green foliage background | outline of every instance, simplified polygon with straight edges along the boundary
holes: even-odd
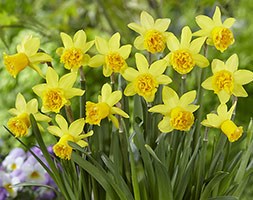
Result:
[[[25,35],[32,34],[41,38],[41,48],[51,55],[54,59],[53,65],[60,74],[64,72],[63,66],[59,62],[59,58],[55,53],[56,48],[62,45],[59,33],[62,32],[72,35],[79,29],[84,29],[88,36],[88,40],[92,40],[97,35],[103,37],[108,37],[118,31],[121,35],[123,44],[132,44],[137,35],[127,27],[128,23],[139,20],[139,15],[142,10],[146,10],[155,18],[169,17],[172,21],[169,30],[179,36],[183,26],[188,25],[193,31],[198,29],[194,19],[198,14],[212,15],[216,5],[220,6],[223,18],[232,17],[236,18],[236,22],[233,27],[233,31],[235,36],[235,43],[223,54],[218,53],[215,49],[209,48],[208,55],[210,62],[214,58],[225,60],[234,53],[238,53],[240,64],[239,68],[253,70],[253,58],[252,53],[253,35],[253,5],[251,0],[196,0],[192,1],[184,0],[127,0],[73,0],[69,1],[59,0],[24,0],[16,1],[0,0],[0,50],[1,54],[4,52],[11,54],[16,52],[16,47]],[[12,78],[5,70],[1,55],[0,60],[0,72],[1,76],[0,87],[0,154],[5,155],[13,146],[18,145],[2,127],[7,121],[9,117],[8,110],[14,106],[16,94],[20,91],[28,101],[35,96],[31,89],[38,76],[31,69],[25,69],[17,79]],[[245,87],[249,95],[248,98],[239,99],[238,103],[236,120],[237,124],[242,124],[246,130],[247,125],[253,115],[253,84],[250,84]],[[101,87],[108,79],[102,78],[102,73],[101,69],[91,69],[87,67],[85,70],[88,85],[87,96],[91,99],[96,98],[97,94]],[[213,97],[211,92],[205,92],[204,100],[209,107],[204,108],[205,113],[209,113],[218,104],[218,100]],[[196,84],[194,75],[189,75],[187,89],[188,90],[195,88]],[[134,66],[134,60],[129,60],[129,65]],[[249,199],[248,195],[253,195],[245,193],[245,200]],[[95,48],[93,48],[90,53],[95,55]],[[134,55],[136,50],[134,47],[131,55]],[[73,99],[73,105],[78,100]],[[33,143],[28,137],[27,141]],[[42,69],[45,70],[46,66]]]

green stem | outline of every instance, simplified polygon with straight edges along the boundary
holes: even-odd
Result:
[[[69,123],[72,123],[74,120],[73,113],[71,107],[72,106],[67,105],[63,106],[65,107],[66,115]]]
[[[186,81],[187,75],[185,74],[184,73],[181,77],[181,95],[183,95],[185,91]]]

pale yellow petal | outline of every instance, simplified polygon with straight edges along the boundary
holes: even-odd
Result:
[[[193,54],[198,54],[200,52],[201,48],[206,40],[206,37],[200,37],[195,39],[191,42],[190,47],[190,49]]]
[[[169,105],[171,107],[176,107],[178,105],[179,99],[178,95],[177,94],[173,89],[166,86],[165,86],[162,91],[162,97],[164,104]]]
[[[141,25],[146,29],[148,29],[153,28],[154,24],[154,20],[152,16],[145,11],[142,11],[140,18]]]
[[[117,114],[123,116],[121,117],[129,118],[129,115],[125,112],[119,108],[117,107],[112,107],[111,111],[112,109],[112,114]]]
[[[40,46],[40,39],[35,37],[36,38],[31,38],[24,43],[24,48],[25,54],[29,57],[35,54],[35,52],[36,54]]]
[[[208,78],[200,85],[205,89],[208,90],[213,90],[212,81],[213,77],[212,76]]]
[[[117,51],[119,49],[120,45],[120,35],[118,32],[116,33],[110,38],[108,44],[110,52],[111,51]]]
[[[196,97],[196,90],[192,90],[194,91],[190,91],[182,95],[179,100],[179,104],[183,107],[185,107],[189,104],[193,103]]]
[[[180,48],[184,49],[188,49],[190,48],[190,44],[192,37],[192,33],[189,27],[187,26],[186,26],[182,29],[181,38]]]
[[[225,104],[220,104],[217,109],[217,114],[221,116],[223,115],[227,115],[226,114],[228,110],[227,109],[227,105]]]
[[[227,61],[225,62],[225,66],[226,65],[228,70],[231,72],[235,72],[238,68],[238,63],[239,63],[237,54],[233,54],[233,55],[229,57]]]
[[[96,48],[99,53],[104,55],[108,53],[109,50],[108,43],[105,39],[97,36],[96,38],[95,36],[95,42]]]
[[[51,118],[45,115],[38,112],[34,114],[34,116],[36,120],[37,121],[50,122],[51,120]]]
[[[106,77],[112,76],[111,75],[113,71],[112,70],[108,65],[104,64],[103,69],[103,75]]]
[[[200,106],[199,105],[195,105],[191,104],[192,105],[188,105],[185,109],[190,112],[192,113],[196,111]]]
[[[168,76],[163,74],[158,76],[157,75],[156,79],[159,85],[160,84],[168,84],[172,82],[172,79]]]
[[[148,110],[149,112],[160,113],[163,115],[165,115],[169,113],[170,109],[171,108],[166,105],[162,104],[158,105],[156,105],[152,107]]]
[[[38,53],[34,54],[35,55],[29,57],[29,61],[32,63],[37,63],[46,62],[50,62],[52,61],[52,57],[49,55],[45,53]]]
[[[173,127],[171,127],[170,122],[170,118],[166,116],[164,117],[163,118],[160,122],[159,121],[158,127],[160,131],[164,133],[168,133],[172,131],[173,129]]]
[[[76,32],[73,38],[73,42],[75,47],[78,48],[82,49],[86,42],[86,33],[82,30],[80,30]]]
[[[77,88],[73,88],[69,89],[64,89],[65,98],[68,99],[70,99],[75,96],[82,96],[83,95],[85,91]]]
[[[112,107],[114,105],[119,102],[122,97],[122,92],[120,91],[115,91],[112,93],[111,94],[105,102],[110,106]]]
[[[106,101],[110,96],[112,92],[112,88],[111,88],[110,84],[107,83],[103,85],[101,91],[101,96],[102,96],[101,100],[102,102],[106,102]]]
[[[235,83],[234,88],[232,92],[234,96],[241,97],[247,97],[248,95],[246,91],[245,90],[241,85],[236,84]]]
[[[140,73],[148,73],[148,70],[149,64],[147,60],[144,55],[140,54],[141,53],[136,53],[135,56],[137,69],[138,69]]]
[[[58,125],[63,133],[67,133],[68,131],[68,124],[66,120],[62,115],[58,114],[57,114],[55,118],[55,120]]]
[[[136,94],[135,88],[133,83],[129,83],[126,87],[124,91],[124,95],[127,96],[132,96]]]
[[[225,90],[221,90],[221,91],[217,93],[217,95],[222,105],[223,104],[224,104],[228,102],[230,98],[231,95],[226,92]]]
[[[223,22],[223,26],[227,27],[225,28],[230,28],[235,22],[236,21],[235,18],[228,18]]]
[[[61,77],[59,81],[59,87],[65,89],[72,88],[72,87],[76,81],[77,77],[77,73],[75,72],[70,72],[72,73],[68,73]]]
[[[207,16],[203,15],[200,15],[195,18],[196,22],[201,29],[212,29],[214,24],[211,18]]]
[[[155,20],[154,29],[155,29],[161,32],[165,32],[168,28],[170,24],[171,20],[168,18],[162,18],[164,19],[159,19]]]
[[[202,121],[201,124],[208,127],[212,127],[219,128],[221,123],[223,123],[219,120],[221,119],[215,114],[212,113],[207,115],[207,119]]]
[[[15,106],[18,111],[23,111],[25,109],[26,105],[26,101],[24,97],[21,93],[18,93],[16,99]]]
[[[214,74],[219,71],[222,70],[223,70],[227,67],[225,67],[225,63],[222,61],[218,59],[214,59],[212,62],[211,66],[213,74]]]
[[[63,53],[65,49],[64,47],[60,47],[56,49],[56,54],[59,56],[61,56]]]
[[[37,85],[33,87],[32,88],[33,92],[40,97],[42,97],[43,93],[47,87],[47,84],[41,84]]]
[[[66,49],[71,48],[74,46],[72,39],[68,34],[61,32],[60,35],[61,38],[64,46]]]
[[[83,140],[80,140],[76,143],[83,148],[84,147],[88,146],[88,143],[87,142]]]
[[[81,48],[81,49],[83,53],[85,53],[94,45],[95,41],[93,40],[88,42]]]
[[[134,23],[130,23],[129,25],[128,23],[128,27],[136,32],[140,34],[143,34],[145,31],[144,27],[143,27],[138,24]]]
[[[48,67],[46,75],[46,78],[47,84],[51,86],[52,87],[58,87],[58,83],[59,77],[57,73],[53,68],[49,67]]]
[[[192,55],[195,62],[197,66],[203,68],[209,66],[209,62],[207,58],[204,56],[200,54],[194,54]]]
[[[253,81],[253,72],[252,72],[248,70],[239,70],[235,72],[234,75],[234,82],[237,84],[242,85],[247,84]]]
[[[26,107],[26,111],[29,113],[34,113],[38,112],[38,103],[37,99],[32,99],[27,103]]]
[[[30,67],[34,70],[43,78],[45,78],[45,77],[39,66],[37,64],[29,63],[29,67]]]
[[[118,53],[124,58],[122,59],[127,59],[129,56],[131,52],[132,46],[130,45],[124,45],[122,46],[118,49]]]
[[[171,52],[179,49],[180,48],[180,44],[179,41],[176,36],[172,33],[170,34],[169,35],[167,39],[167,46],[168,48]]]
[[[143,36],[139,36],[135,38],[137,39],[134,40],[134,47],[139,50],[144,50],[145,49],[144,44],[144,40]]]
[[[222,26],[221,18],[221,14],[220,10],[218,6],[217,5],[213,16],[213,20],[216,26]]]
[[[118,129],[119,127],[119,123],[117,117],[116,117],[113,115],[109,115],[108,117],[112,122],[114,126]]]
[[[129,67],[122,73],[123,78],[128,81],[133,81],[139,74],[139,73],[136,69]]]
[[[167,66],[167,61],[163,59],[156,61],[153,63],[151,65],[149,69],[149,71],[154,77],[155,75],[155,77],[160,75],[163,74]]]
[[[69,132],[72,136],[76,137],[81,133],[82,133],[85,123],[85,122],[84,118],[79,118],[81,119],[78,119],[71,123],[69,127]]]
[[[88,66],[93,67],[98,67],[102,66],[105,62],[105,56],[103,55],[98,54],[100,55],[96,55],[91,58],[90,59],[88,63]]]
[[[61,137],[63,136],[63,133],[61,129],[57,126],[50,126],[47,128],[50,133],[56,136]]]

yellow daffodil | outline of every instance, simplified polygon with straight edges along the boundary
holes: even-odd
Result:
[[[216,128],[221,129],[223,133],[227,136],[228,140],[231,142],[237,141],[241,136],[243,132],[243,127],[237,127],[231,119],[233,112],[235,108],[236,104],[235,104],[231,107],[229,111],[227,109],[227,105],[225,104],[220,104],[217,109],[217,114],[213,113],[211,113],[207,115],[207,119],[203,120],[201,123],[203,126]]]
[[[209,61],[203,55],[199,54],[200,51],[202,46],[205,41],[205,37],[195,39],[191,41],[192,37],[192,33],[189,27],[187,26],[182,29],[181,38],[181,42],[179,42],[179,41],[174,34],[171,34],[168,38],[167,42],[167,46],[170,51],[170,53],[163,59],[167,59],[169,63],[173,68],[176,71],[180,74],[186,74],[190,72],[196,65],[202,68],[207,66],[209,65]]]
[[[222,24],[221,17],[221,13],[219,7],[216,7],[215,11],[212,18],[209,17],[204,15],[200,15],[196,17],[196,22],[201,29],[193,34],[196,36],[203,36],[208,38],[206,42],[209,45],[215,46],[216,49],[222,52],[224,52],[228,47],[234,43],[234,37],[232,32],[230,29],[233,24],[234,24],[235,20],[234,18],[227,18]]]
[[[163,52],[166,46],[166,41],[168,37],[169,33],[170,32],[166,32],[169,26],[171,21],[169,18],[157,19],[154,21],[153,17],[151,15],[144,11],[142,11],[140,17],[140,23],[141,25],[134,23],[132,23],[128,24],[128,27],[136,32],[140,34],[141,35],[137,37],[134,42],[134,46],[139,50],[143,50],[145,49],[149,52],[153,54]]]
[[[95,42],[96,48],[99,53],[99,54],[91,58],[88,64],[91,67],[98,67],[103,65],[103,72],[104,76],[108,77],[109,76],[113,73],[123,73],[124,71],[128,66],[126,62],[127,57],[128,58],[131,51],[131,45],[124,45],[120,47],[120,35],[119,33],[115,33],[108,41],[100,37],[95,37]]]
[[[67,34],[62,32],[60,35],[64,46],[57,49],[56,52],[60,57],[60,62],[63,63],[65,68],[69,70],[76,70],[85,65],[88,63],[90,57],[88,54],[84,54],[93,46],[94,42],[95,41],[92,41],[86,42],[87,36],[86,38],[86,33],[82,30],[80,30],[75,33],[73,39]]]
[[[184,94],[179,98],[176,92],[172,89],[166,86],[163,88],[162,95],[162,99],[164,104],[157,105],[149,109],[149,112],[153,112],[160,113],[163,115],[163,119],[159,122],[158,127],[161,132],[165,133],[173,131],[174,129],[176,130],[185,131],[189,131],[192,126],[194,122],[194,117],[193,112],[197,110],[199,107],[198,105],[194,105],[192,104],[196,97],[196,91],[190,91]]]
[[[238,70],[238,58],[237,54],[233,54],[225,63],[218,59],[214,59],[211,65],[212,69],[213,76],[212,76],[208,78],[202,83],[202,87],[208,90],[213,90],[215,94],[217,94],[219,99],[221,103],[225,103],[229,100],[231,95],[233,95],[237,97],[247,97],[248,95],[247,93],[242,86],[243,85],[248,83],[252,81],[253,79],[253,74],[251,71],[247,70]]]
[[[38,52],[38,51],[40,47],[40,42],[39,38],[34,37],[34,38],[31,36],[24,39],[23,39],[21,44],[17,45],[17,53],[13,55],[8,55],[4,53],[3,57],[4,63],[5,66],[8,72],[15,78],[16,78],[17,74],[28,66],[37,71],[43,78],[43,74],[41,70],[38,66],[39,63],[48,62],[52,61],[52,58],[47,54],[42,52]]]
[[[135,54],[136,63],[138,71],[135,69],[130,67],[126,69],[124,73],[122,74],[125,79],[130,82],[127,86],[124,91],[125,96],[131,96],[136,94],[136,93],[144,98],[147,102],[151,102],[154,100],[155,94],[160,83],[161,84],[168,84],[172,82],[171,78],[166,75],[163,74],[165,70],[167,65],[167,61],[163,59],[156,61],[149,66],[149,64],[147,60],[142,54],[138,53]]]
[[[10,118],[7,124],[7,125],[10,130],[16,137],[20,137],[24,136],[28,134],[28,130],[31,126],[29,116],[31,114],[33,114],[37,122],[42,121],[48,122],[51,120],[48,116],[41,114],[38,110],[38,102],[35,98],[26,103],[25,99],[21,93],[18,93],[17,98],[16,96],[15,108],[9,109],[9,113],[15,117]]]
[[[54,69],[49,67],[46,74],[46,83],[41,84],[37,85],[32,88],[35,94],[37,94],[42,100],[43,105],[42,106],[42,112],[48,112],[52,111],[53,112],[58,113],[63,106],[65,105],[69,105],[70,103],[69,99],[70,99],[75,96],[82,96],[84,92],[83,90],[77,88],[73,88],[73,86],[75,82],[77,77],[77,73],[73,72],[66,74],[59,79],[58,75]]]
[[[87,134],[83,133],[83,129],[85,124],[85,122],[84,118],[77,119],[68,126],[68,124],[64,117],[58,114],[57,114],[55,118],[55,120],[58,125],[59,126],[50,126],[48,127],[48,131],[52,134],[58,137],[60,137],[60,140],[53,146],[53,150],[56,155],[62,159],[70,159],[72,151],[72,147],[68,145],[68,141],[74,142],[82,147],[84,147],[88,146],[88,144],[84,139],[93,135],[93,131],[89,131]]]
[[[101,95],[99,95],[98,99],[98,103],[94,103],[89,101],[86,102],[86,122],[90,124],[99,125],[101,120],[107,117],[111,120],[116,128],[119,128],[119,123],[117,117],[114,116],[114,114],[117,114],[123,117],[128,118],[129,118],[128,114],[123,111],[118,107],[114,106],[114,105],[118,103],[122,97],[122,92],[120,91],[113,91],[112,93],[112,87],[108,84],[104,84],[101,90]]]

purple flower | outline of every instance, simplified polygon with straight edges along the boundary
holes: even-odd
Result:
[[[6,200],[8,195],[8,194],[7,190],[3,187],[0,187],[0,200]]]

